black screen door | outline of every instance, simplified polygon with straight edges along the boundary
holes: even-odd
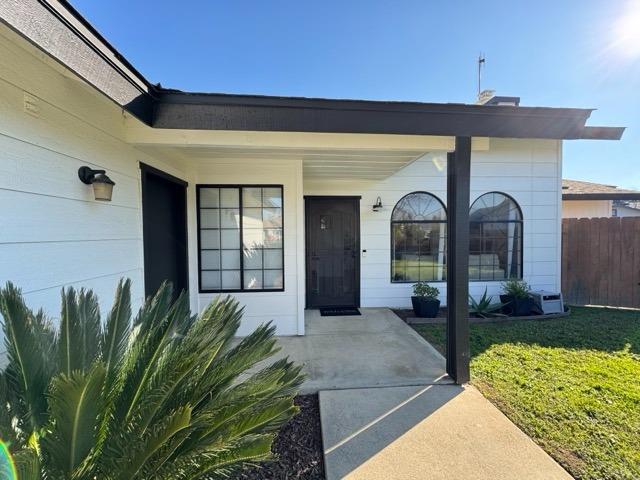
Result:
[[[306,197],[306,291],[307,307],[311,308],[339,306],[344,307],[358,307],[360,302],[360,264],[359,197]]]
[[[145,292],[147,296],[154,294],[163,281],[168,280],[173,284],[174,292],[174,298],[183,290],[188,290],[187,241],[186,200],[186,182],[176,178],[152,167],[141,164],[143,225]]]

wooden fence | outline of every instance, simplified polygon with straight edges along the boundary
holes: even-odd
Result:
[[[566,303],[581,305],[588,304],[640,308],[640,217],[614,218],[563,219],[562,228],[562,289]]]

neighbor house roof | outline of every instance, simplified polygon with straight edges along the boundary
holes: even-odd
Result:
[[[562,200],[640,200],[640,191],[619,188],[614,185],[609,185],[575,180],[563,179],[562,184]]]
[[[620,139],[625,128],[587,126],[586,122],[594,109],[533,107],[493,105],[376,101],[195,93],[168,90],[152,84],[65,0],[9,0],[10,7],[0,12],[0,20],[142,121],[155,128],[176,129],[346,133],[365,133],[565,139]]]

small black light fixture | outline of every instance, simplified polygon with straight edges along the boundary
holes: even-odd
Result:
[[[372,208],[374,212],[380,211],[383,207],[382,200],[381,202],[381,197],[378,196],[376,202],[372,207]]]
[[[105,170],[96,170],[86,166],[84,166],[79,168],[78,175],[81,181],[86,184],[93,186],[94,194],[95,199],[101,201],[111,201],[113,188],[115,184],[106,174]]]

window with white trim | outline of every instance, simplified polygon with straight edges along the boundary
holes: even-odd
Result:
[[[283,187],[279,185],[242,185],[238,186],[218,185],[197,185],[199,259],[199,291],[205,292],[276,291],[284,289],[283,209]]]

